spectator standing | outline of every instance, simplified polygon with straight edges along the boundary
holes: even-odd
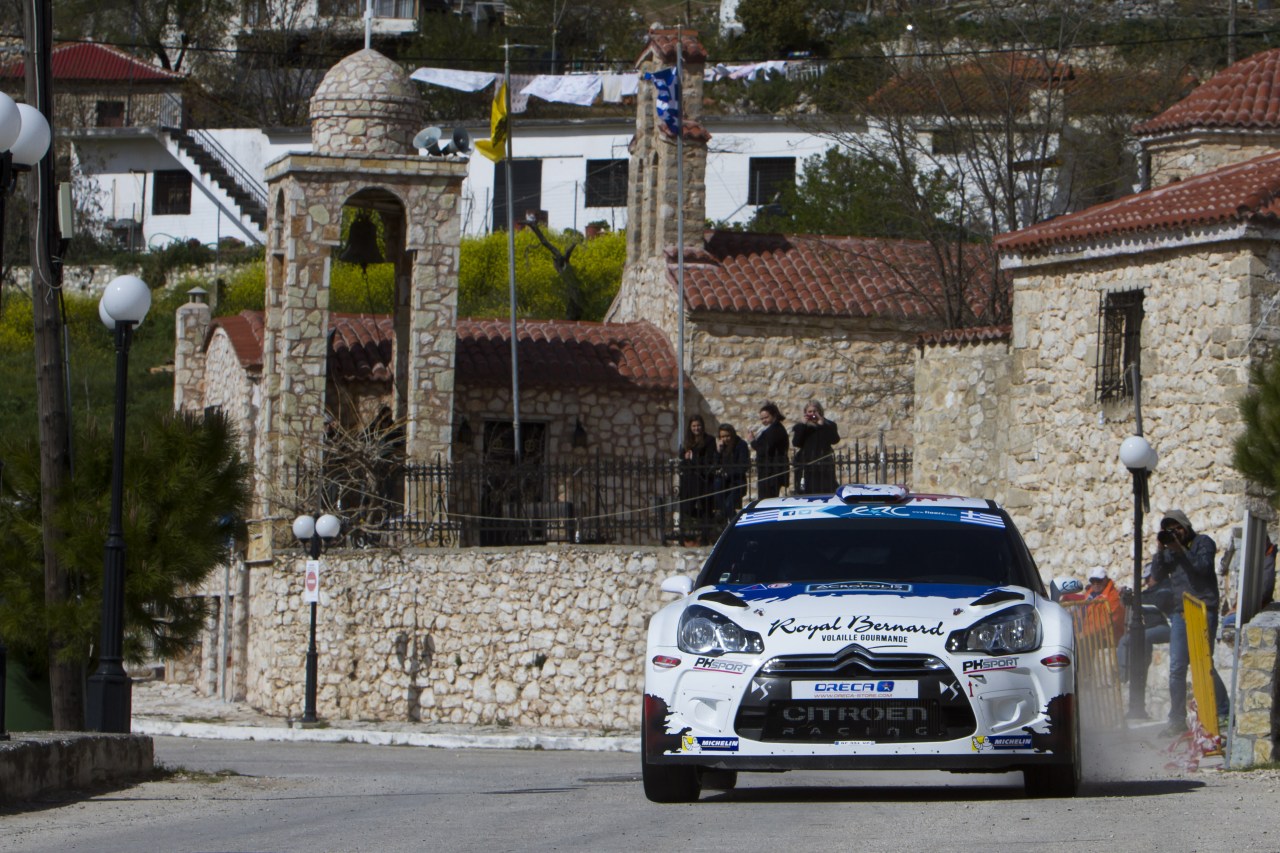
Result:
[[[1152,562],[1155,583],[1169,581],[1173,599],[1168,616],[1170,627],[1170,660],[1169,683],[1170,700],[1169,723],[1161,734],[1165,736],[1176,736],[1186,732],[1186,680],[1189,663],[1189,651],[1182,602],[1183,593],[1189,593],[1204,601],[1207,610],[1210,645],[1211,650],[1217,632],[1219,593],[1215,569],[1216,543],[1208,535],[1196,533],[1185,513],[1174,508],[1166,512],[1161,521],[1157,550]],[[1225,686],[1209,659],[1219,715],[1228,715],[1228,699]]]
[[[777,497],[783,487],[789,486],[788,443],[787,433],[783,424],[784,418],[777,406],[771,402],[766,402],[759,410],[760,426],[750,429],[750,445],[756,455],[757,489],[759,499]]]
[[[689,419],[685,439],[680,452],[680,494],[681,532],[687,545],[706,544],[713,511],[711,491],[712,478],[716,462],[716,447],[706,432],[704,418],[695,414]]]
[[[722,423],[718,426],[716,461],[713,489],[715,496],[717,522],[727,524],[736,515],[746,491],[746,477],[750,462],[748,446],[738,435],[733,425]]]
[[[1100,631],[1110,644],[1114,645],[1124,633],[1126,621],[1125,608],[1122,603],[1119,590],[1109,577],[1105,567],[1095,566],[1088,574],[1089,585],[1085,597],[1085,601],[1100,600],[1106,601],[1105,613],[1101,607],[1095,606],[1095,612],[1101,614],[1096,619],[1098,624],[1093,627]]]
[[[836,423],[825,418],[824,408],[817,400],[811,400],[805,405],[803,421],[792,428],[792,442],[796,450],[794,457],[796,490],[798,494],[831,494],[837,487],[833,454],[833,446],[839,442],[840,437]]]
[[[1155,581],[1152,564],[1147,562],[1142,572],[1143,598],[1142,612],[1146,651],[1145,663],[1149,669],[1155,645],[1168,643],[1170,638],[1170,626],[1166,614],[1172,606],[1172,596],[1168,579],[1159,583]],[[1119,680],[1123,683],[1128,682],[1129,647],[1133,635],[1128,632],[1117,645],[1117,658],[1120,674]],[[1125,604],[1131,606],[1131,600]]]

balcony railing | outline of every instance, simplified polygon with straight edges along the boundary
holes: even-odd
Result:
[[[608,543],[629,545],[712,544],[727,520],[719,511],[714,467],[699,468],[676,459],[594,458],[513,465],[479,461],[409,465],[388,461],[361,467],[367,474],[358,478],[298,471],[299,494],[309,496],[308,506],[319,506],[342,517],[347,546],[376,548],[501,546],[555,543]],[[908,483],[912,464],[910,451],[856,443],[851,450],[833,455],[837,483],[874,482]],[[742,505],[758,496],[753,465],[746,478]]]

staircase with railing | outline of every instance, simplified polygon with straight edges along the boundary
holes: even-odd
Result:
[[[161,109],[160,132],[168,137],[186,157],[230,198],[242,214],[261,230],[265,230],[266,224],[267,198],[265,186],[253,176],[207,131],[186,126],[182,102],[174,96],[166,94]]]

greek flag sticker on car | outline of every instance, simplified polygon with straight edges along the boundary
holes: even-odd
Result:
[[[918,681],[888,680],[825,680],[823,681],[792,681],[792,699],[919,699]]]

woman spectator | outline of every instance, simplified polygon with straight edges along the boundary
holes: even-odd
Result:
[[[706,544],[708,528],[713,512],[711,492],[712,480],[716,462],[716,448],[705,430],[705,422],[701,415],[695,414],[689,419],[685,439],[680,452],[680,527],[686,545]]]
[[[783,425],[784,418],[777,406],[772,402],[766,402],[759,410],[760,427],[753,427],[750,431],[750,445],[756,455],[757,491],[760,499],[777,497],[782,487],[789,486],[789,467],[787,459],[788,445],[787,433]]]
[[[746,475],[751,462],[747,445],[737,434],[734,426],[722,422],[718,428],[716,466],[713,484],[717,511],[716,516],[719,523],[726,524],[733,519],[741,505],[746,489]]]
[[[836,423],[826,419],[823,407],[817,400],[811,400],[805,405],[803,421],[792,428],[792,444],[797,448],[794,459],[797,494],[833,494],[837,486],[832,446],[839,442],[840,437]]]

